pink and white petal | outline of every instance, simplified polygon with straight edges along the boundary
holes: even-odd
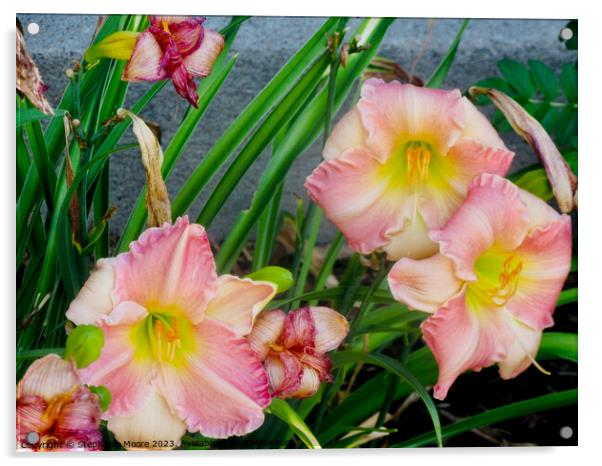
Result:
[[[516,292],[506,306],[513,315],[531,327],[540,330],[554,325],[552,316],[560,293],[570,270],[571,258],[571,220],[569,216],[563,214],[559,219],[533,231],[526,237],[524,242],[516,251],[516,256],[522,263],[522,268],[518,280]]]
[[[316,353],[326,353],[339,347],[349,332],[349,323],[345,316],[334,310],[327,307],[319,306],[310,307],[310,311],[315,325],[315,333],[314,348]]]
[[[382,247],[387,255],[388,260],[395,261],[405,257],[416,259],[428,258],[439,251],[439,246],[436,242],[432,241],[428,234],[428,228],[426,225],[421,213],[418,211],[414,217],[406,222],[403,230],[391,236],[390,242]]]
[[[270,353],[264,361],[264,366],[268,375],[269,383],[273,397],[284,398],[289,398],[300,389],[304,368],[300,361],[293,355],[285,352],[279,352],[277,353]]]
[[[27,397],[40,397],[47,401],[58,395],[69,392],[77,385],[81,383],[76,371],[73,361],[66,361],[56,354],[48,354],[32,363],[19,383],[16,391],[17,399]]]
[[[197,88],[192,75],[187,70],[183,62],[173,68],[170,76],[175,89],[178,94],[189,102],[193,107],[198,108],[198,97]]]
[[[113,307],[113,302],[111,296],[115,280],[115,275],[112,263],[114,259],[102,259],[97,262],[96,270],[90,276],[75,298],[71,303],[66,313],[67,318],[77,325],[95,324],[112,311]]]
[[[519,189],[509,181],[496,175],[482,174],[471,182],[466,200],[459,208],[444,227],[430,232],[431,239],[439,243],[441,253],[453,260],[457,277],[470,282],[475,280],[474,263],[479,256],[493,246],[502,251],[513,251],[523,242],[528,229],[528,215],[526,207],[519,197]]]
[[[311,368],[305,367],[303,371],[299,387],[295,392],[290,394],[289,397],[304,398],[312,396],[318,391],[320,384],[320,378],[319,373],[315,370]]]
[[[477,176],[486,173],[502,176],[506,175],[511,164],[515,154],[505,148],[497,148],[480,143],[476,138],[463,137],[451,148],[446,157],[452,162],[455,168],[454,176],[450,177],[450,183],[458,193],[465,197],[467,193],[470,182]]]
[[[348,149],[363,145],[367,134],[362,124],[360,113],[356,106],[354,107],[342,117],[334,127],[329,137],[324,146],[322,153],[325,160],[333,160],[338,158]]]
[[[146,230],[137,241],[130,244],[130,251],[116,257],[114,265],[116,274],[115,286],[113,297],[115,302],[126,301],[135,301],[150,310],[173,310],[186,314],[194,324],[202,319],[206,306],[217,294],[217,276],[213,256],[205,229],[199,224],[189,224],[187,217],[180,217],[174,225],[165,224],[164,226]]]
[[[108,318],[99,324],[103,332],[105,341],[100,357],[87,367],[78,371],[83,382],[89,385],[104,385],[111,392],[112,398],[110,406],[103,414],[103,418],[107,419],[116,416],[127,416],[131,415],[144,406],[151,395],[153,390],[151,383],[155,373],[154,366],[152,359],[141,357],[136,351],[136,345],[132,335],[135,325],[147,316],[146,310],[134,302],[124,302],[119,304]]]
[[[514,378],[528,368],[534,360],[539,348],[542,334],[541,330],[534,329],[514,318],[509,318],[509,324],[515,338],[505,358],[498,362],[499,371],[501,378],[506,379]]]
[[[464,126],[462,132],[462,138],[471,138],[476,140],[480,143],[491,148],[507,150],[505,145],[495,129],[484,114],[480,112],[472,102],[464,96],[461,100],[465,110],[464,117]]]
[[[138,445],[148,442],[151,447],[124,447],[130,450],[148,450],[152,449],[167,450],[180,446],[181,438],[186,432],[186,426],[170,409],[165,400],[156,390],[149,398],[147,403],[140,409],[130,416],[114,416],[109,419],[107,427],[114,434],[116,439],[123,445],[131,444]]]
[[[151,25],[152,26],[163,28],[163,23],[166,23],[170,30],[172,26],[186,21],[191,18],[187,16],[161,15],[149,15],[148,18]]]
[[[364,149],[354,148],[346,151],[339,159],[322,162],[307,179],[305,184],[310,196],[324,211],[327,218],[333,222],[346,237],[352,249],[363,254],[369,253],[387,244],[394,235],[401,231],[412,207],[407,201],[404,188],[391,183],[392,174],[384,172],[383,165]]]
[[[189,354],[184,354],[185,361],[180,365],[161,365],[160,376],[156,381],[159,390],[178,417],[184,421],[189,431],[198,432],[211,438],[224,438],[234,435],[243,435],[256,429],[263,423],[264,417],[263,410],[270,402],[267,376],[259,360],[245,339],[238,336],[223,324],[210,318],[206,318],[195,327],[197,348]]]
[[[174,22],[168,25],[170,31],[181,56],[185,57],[196,51],[199,47],[204,38],[206,31],[203,26],[205,19],[198,17],[189,17],[182,21]]]
[[[445,256],[437,254],[423,260],[415,260],[408,258],[403,258],[394,265],[389,273],[388,278],[389,287],[394,298],[399,301],[415,309],[426,312],[435,312],[449,299],[460,291],[462,287],[462,281],[455,276],[453,264],[451,260]]]
[[[251,331],[255,318],[276,293],[276,286],[271,283],[255,281],[247,278],[242,279],[231,275],[223,275],[218,277],[217,294],[213,300],[208,304],[205,315],[220,321],[230,327],[238,336],[245,336]]]
[[[307,305],[292,311],[287,314],[282,335],[278,342],[288,349],[296,349],[302,352],[306,348],[315,348],[316,334],[316,325],[311,310]]]
[[[433,182],[425,184],[424,191],[420,204],[420,211],[424,218],[427,226],[431,229],[443,227],[467,196],[469,185],[476,176],[486,173],[505,176],[515,154],[505,149],[496,149],[482,145],[474,139],[466,138],[461,138],[450,150],[442,162],[445,162],[446,169],[441,171]]]
[[[459,90],[449,91],[419,87],[394,81],[387,83],[380,79],[370,78],[364,84],[361,91],[361,98],[357,105],[361,115],[363,126],[367,131],[366,145],[383,162],[399,149],[400,142],[422,141],[431,144],[437,153],[445,154],[460,136],[464,123],[464,108]]]
[[[434,397],[440,400],[445,398],[450,387],[459,375],[469,369],[477,371],[482,368],[503,360],[506,356],[514,337],[508,328],[506,313],[499,313],[497,308],[492,310],[480,309],[476,312],[467,308],[465,291],[451,299],[421,325],[425,341],[433,353],[438,365],[439,371],[438,381],[434,388]]]
[[[520,189],[519,191],[521,200],[527,207],[529,218],[529,231],[532,231],[538,228],[558,220],[560,216],[556,210],[540,198],[527,191]]]
[[[167,64],[161,47],[151,32],[146,31],[139,34],[133,52],[124,70],[122,79],[135,82],[142,81],[146,81],[153,82],[167,78]]]
[[[205,29],[203,38],[199,48],[183,58],[184,64],[187,70],[192,76],[205,77],[210,74],[214,63],[223,50],[224,46],[224,38],[217,32],[209,29]]]
[[[283,332],[286,318],[286,314],[280,310],[268,310],[260,313],[254,323],[251,332],[247,337],[248,342],[253,350],[258,356],[260,360],[264,360],[268,353],[271,345],[277,342]]]

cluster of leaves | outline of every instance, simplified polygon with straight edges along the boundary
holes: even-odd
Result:
[[[17,99],[17,377],[31,360],[49,352],[63,354],[65,345],[65,310],[87,278],[96,260],[124,250],[144,230],[146,215],[143,190],[131,210],[114,251],[110,251],[107,224],[109,220],[109,160],[131,146],[118,144],[131,122],[114,118],[125,100],[129,84],[120,80],[124,63],[104,59],[92,68],[81,67],[70,81],[54,116],[45,129],[41,125],[42,116],[23,99]],[[294,219],[295,231],[292,271],[295,285],[270,307],[286,309],[302,303],[325,303],[349,317],[351,332],[344,350],[333,355],[335,383],[322,386],[314,397],[287,402],[275,399],[262,428],[246,437],[249,442],[268,439],[305,445],[310,448],[359,446],[394,431],[394,425],[388,427],[390,407],[416,392],[433,424],[432,430],[396,446],[411,446],[436,443],[470,429],[542,410],[576,403],[576,391],[570,390],[518,402],[442,427],[438,411],[426,388],[436,381],[437,366],[428,348],[416,348],[420,335],[418,326],[425,316],[394,301],[384,283],[385,267],[373,274],[363,257],[354,254],[344,265],[336,287],[325,288],[344,241],[339,233],[328,247],[313,280],[308,278],[323,213],[312,203],[306,209],[301,205]],[[315,141],[330,130],[332,118],[349,97],[376,53],[393,19],[363,19],[351,37],[362,46],[339,62],[323,38],[339,35],[341,45],[347,18],[328,18],[230,124],[204,156],[172,200],[172,217],[182,216],[215,178],[222,166],[229,164],[195,221],[209,227],[241,180],[266,148],[272,155],[248,206],[244,207],[215,255],[220,274],[228,272],[238,263],[252,233],[258,232],[250,263],[254,272],[272,263],[282,211],[280,205],[285,179],[295,160]],[[576,69],[567,67],[558,84],[545,66],[532,65],[530,71],[506,61],[504,77],[494,82],[507,87],[520,102],[543,108],[574,112],[576,125]],[[226,45],[210,76],[200,83],[198,109],[189,108],[165,149],[162,176],[167,180],[216,95],[220,91],[238,58],[229,52],[239,29],[247,17],[235,17],[222,32]],[[576,335],[552,333],[544,335],[539,358],[577,360]],[[147,25],[144,16],[110,16],[95,37],[93,43],[118,30],[142,31]],[[463,22],[446,55],[425,85],[441,87],[451,66],[467,23]],[[139,115],[166,83],[157,83],[129,108]],[[63,117],[67,112],[80,123],[66,143]],[[559,305],[576,301],[576,289],[563,291]],[[566,131],[566,114],[554,125],[554,131]],[[78,200],[78,209],[73,217],[73,198]],[[567,147],[572,148],[573,138],[567,137]],[[559,100],[559,87],[567,99]],[[220,441],[211,441],[213,447],[220,448]],[[199,439],[199,435],[190,435],[187,440]],[[67,176],[69,162],[73,176]]]

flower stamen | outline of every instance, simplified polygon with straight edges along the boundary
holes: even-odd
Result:
[[[423,184],[427,178],[429,173],[429,167],[432,155],[430,150],[421,143],[411,143],[406,150],[407,175],[411,186],[415,190]]]

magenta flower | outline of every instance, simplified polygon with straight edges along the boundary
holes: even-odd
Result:
[[[130,81],[147,81],[152,82],[170,78],[173,83],[177,93],[190,102],[193,106],[197,107],[198,95],[193,77],[205,77],[209,75],[214,62],[222,51],[224,46],[223,37],[218,33],[203,26],[204,18],[196,17],[161,16],[149,16],[150,26],[147,30],[137,36],[135,46],[123,74],[123,79]]]
[[[214,438],[243,435],[259,427],[264,421],[263,409],[270,401],[267,376],[259,360],[243,336],[249,333],[256,315],[275,293],[275,285],[227,275],[218,277],[206,232],[201,225],[191,224],[185,216],[174,223],[146,230],[130,247],[130,251],[114,258],[102,260],[68,310],[67,317],[77,324],[96,324],[103,330],[105,341],[100,358],[79,372],[87,384],[107,386],[112,395],[112,401],[104,416],[108,421],[108,427],[126,448],[140,448],[146,442],[162,440],[161,448],[177,447],[186,430]]]
[[[17,434],[17,449],[41,451],[46,450],[58,451],[65,450],[102,450],[102,436],[99,429],[101,414],[98,398],[80,381],[73,362],[64,360],[55,354],[50,354],[33,362],[17,386],[16,428]]]
[[[395,264],[388,277],[390,288],[395,298],[416,309],[433,313],[422,325],[424,339],[433,352],[439,368],[439,377],[434,392],[435,398],[444,399],[449,388],[460,374],[468,369],[477,370],[497,363],[502,379],[513,378],[534,363],[543,329],[554,325],[552,316],[560,292],[570,269],[571,253],[571,217],[559,214],[538,198],[498,176],[485,174],[478,177],[471,183],[466,201],[443,228],[430,231],[430,237],[440,246],[440,253],[424,260],[402,259]]]
[[[426,235],[429,229],[442,227],[464,200],[470,180],[482,173],[506,174],[514,154],[508,151],[487,119],[457,90],[451,91],[423,88],[397,82],[388,83],[374,78],[364,82],[358,104],[342,118],[335,127],[323,150],[324,160],[307,179],[306,186],[310,196],[345,236],[352,249],[363,254],[383,249],[391,261],[402,257],[425,258],[437,252],[437,245]]]
[[[324,307],[303,307],[286,314],[279,310],[261,312],[248,339],[251,346],[263,362],[267,371],[273,396],[281,398],[298,397],[308,397],[317,392],[321,381],[333,381],[330,372],[332,364],[326,353],[337,348],[350,330],[346,318],[332,309]]]

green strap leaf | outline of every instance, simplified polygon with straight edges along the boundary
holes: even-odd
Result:
[[[443,428],[443,438],[448,439],[467,431],[480,428],[511,419],[543,411],[572,405],[577,403],[577,388],[560,392],[553,393],[491,409],[479,414],[453,423]],[[396,448],[419,447],[434,443],[436,439],[434,433],[428,432],[409,440],[390,446]]]
[[[426,87],[435,88],[441,87],[448,73],[455,58],[457,50],[462,38],[464,31],[469,23],[469,19],[465,19],[462,23],[459,30],[445,56],[434,72],[425,84]]]
[[[321,445],[320,444],[312,432],[299,415],[286,401],[275,397],[267,410],[285,422],[306,446],[311,449],[320,449]]]
[[[348,397],[331,411],[321,424],[318,436],[323,445],[337,436],[333,428],[342,425],[357,425],[380,409],[386,395],[384,378],[387,373],[380,373],[369,380],[359,387]],[[551,333],[544,333],[537,356],[537,360],[562,359],[577,362],[577,335],[569,333]],[[409,355],[405,365],[424,386],[432,385],[436,382],[438,370],[433,355],[426,346]],[[392,397],[393,401],[406,397],[412,392],[412,387],[405,383],[398,384]]]
[[[435,404],[425,388],[419,380],[401,363],[383,354],[374,354],[352,351],[342,351],[331,354],[331,358],[333,362],[333,366],[339,366],[351,363],[356,363],[361,362],[375,365],[383,368],[393,373],[408,383],[420,397],[425,405],[432,421],[436,436],[438,445],[442,447],[442,436],[440,420]]]

